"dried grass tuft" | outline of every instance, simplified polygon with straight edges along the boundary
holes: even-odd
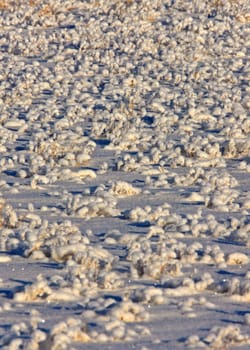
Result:
[[[6,0],[0,0],[0,10],[4,10],[7,9],[8,6],[7,5]]]

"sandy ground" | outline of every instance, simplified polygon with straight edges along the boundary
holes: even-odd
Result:
[[[164,1],[134,0],[130,1],[24,0],[14,1],[0,1],[0,292],[0,345],[2,349],[52,350],[75,349],[144,349],[250,349],[250,275],[249,271],[250,221],[250,198],[249,39],[250,10],[248,1]]]

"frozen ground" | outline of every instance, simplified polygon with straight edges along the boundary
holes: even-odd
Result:
[[[0,5],[0,173],[0,279],[0,349],[51,350],[76,349],[141,349],[250,349],[250,274],[249,270],[250,222],[250,152],[249,85],[250,9],[248,0],[206,0],[202,1],[138,0],[83,1],[71,0],[1,0]]]

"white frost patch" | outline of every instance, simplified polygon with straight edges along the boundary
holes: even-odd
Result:
[[[12,260],[10,256],[6,255],[0,255],[0,263],[6,263],[11,261]]]
[[[72,179],[76,178],[82,179],[89,178],[93,179],[96,178],[97,175],[96,175],[95,171],[94,171],[90,169],[81,169],[83,170],[75,171],[69,171],[68,174],[65,174],[67,179]]]
[[[204,197],[198,193],[194,192],[192,192],[186,199],[186,201],[191,202],[202,202],[204,201]]]
[[[207,336],[203,338],[198,337],[200,336],[194,335],[191,336],[187,339],[186,344],[187,346],[192,348],[203,347],[208,347],[211,349],[222,349],[233,346],[239,346],[246,345],[250,344],[250,337],[248,334],[244,334],[238,326],[230,325],[226,327],[216,327],[212,328]]]
[[[226,258],[226,263],[230,265],[241,265],[248,264],[250,260],[248,256],[245,254],[238,252],[233,252],[235,253],[230,253]]]
[[[117,202],[115,198],[110,193],[100,190],[102,191],[96,191],[95,195],[91,196],[85,196],[77,195],[73,196],[69,195],[67,201],[67,211],[68,215],[72,215],[73,213],[77,216],[87,219],[87,220],[91,218],[101,216],[99,217],[115,216],[119,215],[120,211],[116,207]]]
[[[119,197],[124,197],[137,195],[140,193],[140,189],[136,188],[130,184],[124,181],[118,181],[113,184],[112,185],[110,192],[110,193],[115,195]]]

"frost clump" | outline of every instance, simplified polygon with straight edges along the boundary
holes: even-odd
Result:
[[[249,258],[246,254],[237,252],[233,252],[235,253],[230,253],[226,258],[226,260],[227,264],[232,265],[241,265],[248,264],[249,262]]]
[[[145,320],[145,317],[139,316],[140,312],[143,308],[136,304],[123,302],[112,307],[110,312],[105,312],[105,316],[100,317],[97,313],[93,312],[89,313],[96,321],[95,328],[91,323],[93,324],[89,318],[88,311],[83,314],[83,318],[69,318],[64,321],[57,323],[51,330],[46,342],[51,343],[51,349],[57,349],[59,345],[61,349],[66,349],[75,342],[82,343],[106,343],[116,341],[131,341],[141,336],[149,335],[149,331],[146,327],[135,325],[133,328],[127,325],[128,322],[136,322],[139,320]]]
[[[75,215],[86,219],[90,219],[94,217],[101,217],[117,216],[121,213],[116,207],[117,200],[109,193],[102,190],[96,192],[94,195],[88,197],[79,195],[70,195],[67,200],[67,211],[68,215]]]
[[[0,227],[3,228],[3,227],[10,228],[15,228],[18,222],[18,217],[16,213],[16,212],[12,206],[13,205],[8,204],[4,198],[0,198]]]
[[[140,193],[140,189],[138,188],[136,188],[130,184],[124,181],[116,181],[112,186],[110,193],[118,196],[119,197],[124,197],[136,195]]]
[[[216,327],[212,328],[207,336],[203,338],[196,336],[191,336],[187,339],[186,346],[195,348],[200,346],[205,347],[209,346],[209,349],[219,349],[228,348],[228,346],[237,346],[246,345],[250,344],[250,336],[242,333],[241,329],[238,326],[230,325],[226,327]]]
[[[45,222],[42,223],[41,226],[36,229],[33,228],[33,233],[28,228],[24,235],[27,247],[24,253],[26,257],[32,257],[33,259],[50,258],[56,261],[65,261],[76,254],[77,250],[76,246],[78,245],[79,251],[83,250],[89,242],[89,240],[86,236],[82,234],[78,227],[74,225],[69,221],[67,220],[62,223],[57,223],[49,224]]]

